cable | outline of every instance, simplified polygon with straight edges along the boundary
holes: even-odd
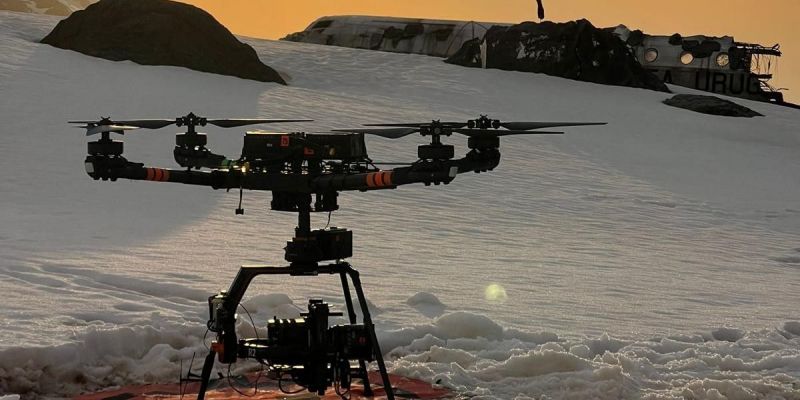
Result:
[[[347,392],[342,393],[338,377],[336,375],[334,378],[334,386],[335,392],[338,396],[344,400],[350,400],[352,396],[351,394],[351,390],[348,388]]]
[[[244,305],[240,303],[237,305],[242,308],[248,316],[249,319],[254,330],[256,337],[257,340],[260,340],[257,329],[255,325],[254,321],[251,315]]]
[[[252,397],[256,395],[255,391],[252,395],[248,395],[244,393],[234,386],[231,380],[231,368],[232,364],[228,364],[227,373],[227,381],[231,389],[232,389],[240,395],[246,397]]]
[[[278,371],[278,386],[281,391],[282,392],[286,394],[297,394],[305,390],[307,390],[307,388],[303,386],[298,384],[300,388],[300,389],[296,391],[289,391],[285,390],[282,386],[283,376],[283,372],[279,370]],[[296,381],[295,384],[297,384]]]
[[[330,211],[328,212],[327,223],[324,229],[327,229],[330,225],[331,218],[332,212],[332,211]]]
[[[258,392],[258,384],[263,374],[264,368],[264,364],[261,359],[257,361],[259,361],[260,369],[255,381],[253,384],[254,393],[249,395],[244,393],[234,386],[231,380],[231,368],[232,364],[228,364],[227,375],[227,380],[230,387],[236,392],[240,395],[246,397],[254,397]],[[248,317],[254,330],[256,336],[256,340],[260,340],[257,328],[251,315],[247,309],[243,304],[239,303],[238,306],[244,310]]]
[[[232,389],[240,395],[246,397],[255,397],[258,393],[258,383],[262,375],[263,371],[263,366],[262,364],[261,369],[254,383],[253,389],[254,389],[253,394],[248,395],[239,390],[233,383],[231,380],[231,368],[232,364],[228,364],[227,375],[227,381],[231,389]]]

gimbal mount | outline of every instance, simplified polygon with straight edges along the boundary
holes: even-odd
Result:
[[[352,231],[336,228],[311,230],[310,212],[331,211],[338,209],[335,192],[326,196],[318,194],[312,210],[311,194],[284,193],[274,192],[271,206],[273,210],[298,212],[298,223],[293,240],[287,243],[285,258],[291,264],[283,267],[259,266],[242,266],[229,289],[209,298],[210,318],[207,325],[209,330],[217,334],[203,365],[198,400],[204,399],[215,360],[228,364],[235,362],[237,358],[254,359],[277,370],[279,376],[288,372],[294,381],[310,391],[323,395],[328,387],[336,385],[349,389],[352,378],[360,378],[364,385],[364,395],[373,396],[366,365],[376,360],[387,398],[394,399],[394,395],[377,338],[358,271],[342,259],[352,256]],[[316,276],[323,274],[339,275],[350,325],[328,327],[327,317],[342,314],[330,313],[327,304],[312,299],[304,319],[288,320],[271,320],[268,325],[268,338],[238,339],[235,331],[236,311],[249,285],[255,277],[263,275]],[[358,323],[350,287],[352,281],[363,320]],[[351,369],[350,360],[358,362],[358,367]]]

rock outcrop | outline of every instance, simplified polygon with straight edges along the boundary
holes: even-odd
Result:
[[[542,73],[572,79],[597,83],[642,88],[670,92],[665,84],[653,74],[643,68],[627,45],[609,30],[595,28],[587,19],[565,23],[544,22],[540,23],[526,22],[508,27],[494,26],[486,33],[486,60],[482,60],[481,39],[476,39],[464,44],[460,51],[445,61],[449,63],[473,67],[495,68],[507,70]]]
[[[713,115],[750,118],[763,115],[749,108],[724,99],[713,96],[684,94],[680,94],[668,99],[664,100],[664,103],[671,106],[690,110],[701,113]]]
[[[286,83],[277,72],[260,61],[254,49],[236,39],[232,33],[202,9],[187,4],[166,0],[101,0],[61,21],[41,42],[57,47],[77,51],[88,55],[116,61],[130,60],[140,64],[180,66],[199,71],[233,76],[265,82]]]

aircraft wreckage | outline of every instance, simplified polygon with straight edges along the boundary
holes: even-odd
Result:
[[[716,37],[699,35],[686,37],[676,34],[669,36],[647,35],[638,30],[632,31],[622,25],[615,28],[606,28],[625,42],[641,65],[667,83],[720,94],[762,101],[784,104],[782,93],[768,83],[773,77],[772,70],[781,54],[780,45],[768,46],[738,42],[732,36]],[[367,16],[325,16],[314,21],[303,31],[288,35],[284,40],[374,50],[427,55],[448,58],[453,56],[463,47],[477,41],[486,42],[486,38],[496,32],[510,30],[519,25],[502,23]],[[492,55],[484,49],[481,54],[484,59],[481,64],[487,66],[486,58]]]

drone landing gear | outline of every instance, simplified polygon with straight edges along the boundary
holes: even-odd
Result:
[[[364,384],[364,395],[372,397],[373,393],[368,377],[367,364],[373,360],[377,362],[383,385],[388,399],[394,399],[394,395],[380,348],[361,283],[359,273],[347,261],[325,265],[292,265],[284,267],[254,266],[242,266],[228,291],[213,297],[209,300],[212,310],[208,328],[219,333],[219,339],[213,343],[203,366],[198,400],[203,400],[209,381],[213,367],[215,356],[223,363],[233,363],[238,358],[255,358],[260,360],[273,354],[261,342],[250,344],[253,339],[236,340],[235,331],[235,311],[245,292],[254,278],[260,275],[315,276],[322,274],[336,275],[340,276],[347,312],[351,326],[355,326],[357,318],[350,288],[351,281],[362,313],[363,332],[367,334],[367,341],[370,345],[369,354],[363,354],[358,357],[358,368],[352,372],[347,368],[349,376],[339,377],[348,383],[351,377],[360,378]],[[311,374],[305,377],[304,382],[309,390],[322,395],[331,382],[327,372],[328,364],[326,359],[323,363],[322,375]],[[271,342],[273,348],[280,345],[276,342]],[[275,350],[283,355],[283,349]],[[306,371],[311,371],[315,368],[307,368]],[[306,362],[304,366],[313,367]]]
[[[364,383],[364,395],[373,396],[367,373],[367,363],[376,360],[387,399],[394,399],[394,395],[373,324],[358,272],[347,261],[332,264],[315,266],[301,265],[291,265],[286,267],[248,266],[241,267],[228,292],[211,298],[209,303],[220,305],[212,314],[212,318],[209,322],[209,328],[213,330],[221,328],[220,340],[214,342],[203,366],[198,400],[204,399],[216,355],[222,363],[233,363],[238,358],[255,358],[262,362],[262,357],[272,357],[279,353],[285,358],[291,358],[276,341],[272,341],[272,353],[268,348],[270,339],[257,341],[250,339],[236,340],[232,333],[234,328],[235,320],[231,318],[250,283],[256,276],[265,275],[314,276],[325,274],[340,276],[347,312],[351,326],[364,326],[356,331],[368,335],[362,343],[370,346],[367,352],[363,352],[357,357],[358,368],[350,372],[349,367],[344,371],[349,375],[338,377],[344,382],[349,382],[351,377],[360,378]],[[331,382],[327,369],[335,367],[332,362],[328,366],[328,361],[346,361],[347,360],[319,360],[324,364],[320,375],[314,375],[315,366],[307,362],[303,362],[307,375],[303,377],[303,382],[308,389],[322,395]],[[362,325],[356,325],[357,317],[350,288],[350,281],[355,290],[362,316]],[[359,351],[348,348],[343,353],[355,354]],[[337,341],[334,335],[328,335],[329,341]],[[296,357],[303,358],[302,350],[298,350]]]

